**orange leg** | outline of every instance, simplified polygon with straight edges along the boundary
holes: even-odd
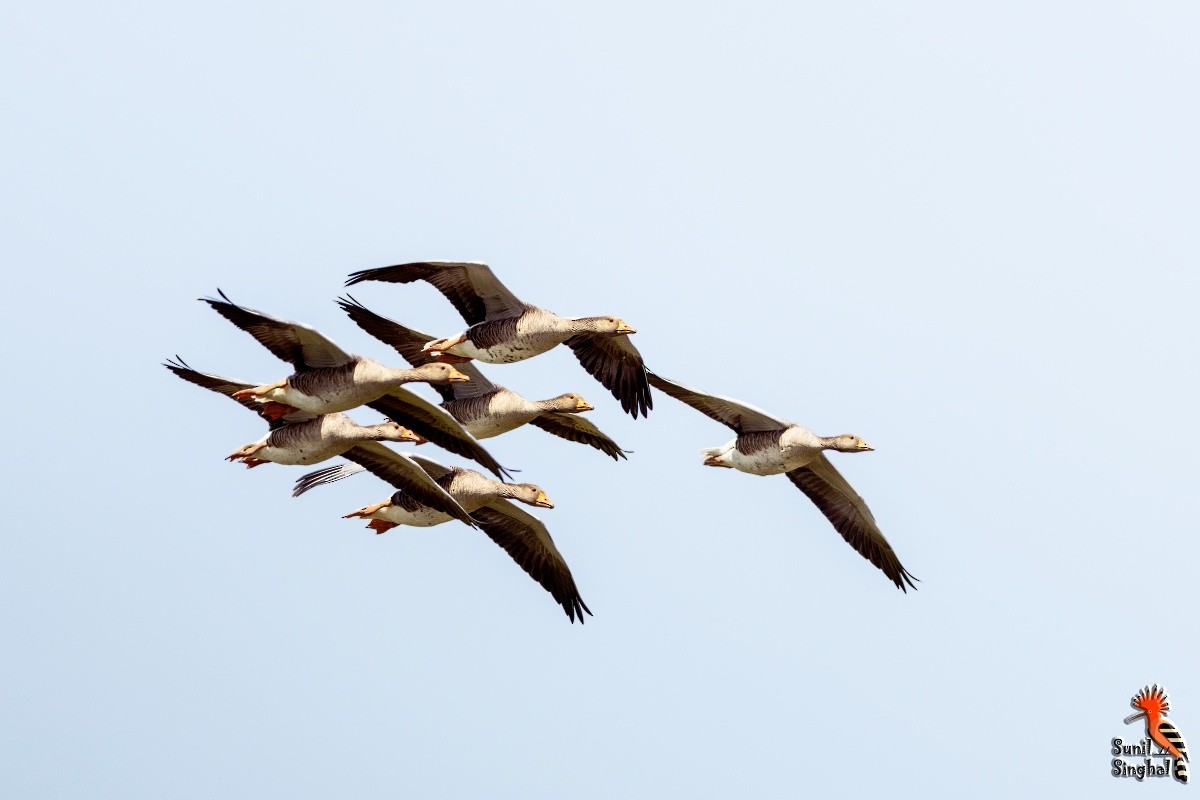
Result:
[[[456,355],[444,352],[438,352],[430,358],[431,361],[450,364],[457,364],[470,362],[472,359],[468,357]]]
[[[720,462],[716,456],[709,456],[704,460],[703,465],[707,466],[727,468],[732,468],[727,464]]]
[[[261,412],[263,416],[270,420],[275,421],[282,419],[290,414],[294,413],[299,410],[292,406],[272,401],[263,405]]]
[[[241,459],[248,459],[266,446],[265,442],[258,442],[245,445],[227,456],[225,460],[234,461]]]
[[[267,394],[275,389],[281,389],[287,387],[287,380],[283,379],[273,384],[254,387],[244,389],[234,392],[231,396],[236,399],[245,399]]]
[[[393,528],[398,527],[398,523],[375,519],[370,521],[367,526],[370,529],[374,530],[377,535],[384,533]]]

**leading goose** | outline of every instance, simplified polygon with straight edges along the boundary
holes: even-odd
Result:
[[[566,318],[523,302],[503,285],[486,264],[467,262],[416,262],[352,272],[346,286],[365,281],[408,283],[419,280],[429,281],[453,304],[470,327],[455,336],[426,343],[425,348],[440,360],[459,363],[464,359],[476,359],[490,363],[509,363],[528,359],[563,343],[572,349],[583,367],[608,389],[632,417],[645,416],[653,405],[641,356],[627,336],[636,331],[616,317]]]
[[[272,419],[266,414],[262,405],[244,396],[236,396],[251,384],[196,371],[177,357],[163,364],[180,378],[230,398],[267,420],[270,426],[268,434],[256,442],[243,446],[226,458],[231,461],[241,460],[249,469],[269,462],[288,465],[312,465],[340,455],[357,462],[364,458],[389,457],[398,484],[402,482],[413,497],[451,517],[473,524],[466,511],[420,467],[403,455],[380,445],[379,441],[421,441],[420,437],[391,420],[381,425],[361,426],[340,412],[323,415],[310,415],[305,412],[293,412],[287,421]]]
[[[821,437],[806,428],[773,416],[753,406],[725,397],[707,394],[648,372],[651,385],[734,430],[737,438],[721,446],[702,450],[705,465],[730,468],[756,475],[784,474],[808,496],[852,547],[882,571],[897,587],[906,592],[908,585],[915,589],[913,576],[903,567],[893,549],[884,537],[866,504],[823,454],[823,450],[846,452],[864,452],[874,449],[860,438],[852,435]]]
[[[507,552],[519,566],[552,595],[563,608],[571,621],[584,622],[584,613],[592,614],[582,600],[569,568],[542,521],[510,502],[514,500],[542,508],[554,508],[542,489],[534,484],[508,484],[493,480],[473,470],[448,467],[420,456],[410,456],[418,464],[464,508],[471,512],[474,523]],[[396,480],[394,453],[358,459],[359,465],[400,489],[386,500],[360,509],[344,517],[369,519],[368,527],[380,534],[399,525],[426,527],[440,524],[450,519],[444,514],[428,507]],[[294,494],[298,495],[316,486],[335,481],[359,471],[359,467],[343,464],[312,472],[298,479]]]
[[[505,387],[491,383],[473,363],[459,364],[459,369],[469,376],[469,382],[433,385],[444,400],[442,407],[455,417],[477,439],[493,437],[529,424],[560,437],[595,448],[615,459],[626,458],[625,451],[595,425],[579,415],[594,408],[579,395],[572,392],[542,401],[531,401]],[[430,361],[431,357],[421,346],[434,338],[374,313],[352,298],[338,300],[339,305],[362,329],[391,346],[412,365],[419,366]]]
[[[367,358],[348,354],[310,326],[276,318],[235,304],[218,290],[223,299],[201,298],[212,308],[235,325],[248,333],[279,358],[294,365],[295,373],[273,384],[247,387],[238,396],[263,403],[271,417],[283,418],[297,409],[314,414],[325,414],[365,405],[401,423],[426,439],[453,453],[478,462],[498,476],[508,474],[463,426],[445,411],[403,387],[407,382],[452,383],[470,380],[461,371],[443,364],[428,364],[416,369],[394,369]]]

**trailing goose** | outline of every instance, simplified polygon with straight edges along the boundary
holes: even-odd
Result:
[[[402,482],[411,496],[451,517],[473,524],[467,512],[419,466],[405,456],[380,445],[379,441],[422,441],[419,437],[392,420],[380,425],[361,426],[340,412],[322,415],[293,412],[286,421],[269,417],[262,406],[244,395],[238,396],[250,384],[196,371],[177,357],[163,364],[180,378],[230,398],[267,420],[270,426],[268,434],[256,442],[243,446],[226,458],[231,461],[241,460],[249,469],[268,462],[289,465],[312,465],[340,455],[351,460],[387,457],[392,464],[397,485]]]
[[[595,425],[578,414],[594,409],[581,395],[569,393],[541,401],[530,401],[513,391],[489,381],[472,362],[459,364],[459,369],[469,376],[470,381],[433,385],[444,400],[442,407],[459,421],[477,439],[491,438],[529,423],[559,437],[595,448],[615,459],[626,458],[625,451]],[[362,329],[391,346],[412,366],[420,366],[432,360],[430,354],[421,346],[434,338],[374,313],[352,298],[337,301],[341,307]]]
[[[584,368],[599,381],[620,401],[623,409],[634,417],[647,415],[652,403],[642,358],[627,336],[636,332],[622,320],[614,317],[567,318],[524,303],[499,281],[486,264],[466,262],[416,262],[352,272],[346,286],[369,280],[402,283],[424,280],[436,287],[458,310],[470,327],[455,336],[428,342],[423,347],[442,362],[458,363],[467,358],[492,363],[510,363],[534,357],[562,343],[571,348]]]
[[[722,446],[701,450],[705,465],[730,468],[756,475],[785,474],[821,511],[850,545],[885,574],[897,587],[906,592],[909,585],[915,589],[913,576],[903,567],[893,549],[884,537],[866,504],[823,454],[824,449],[852,453],[874,450],[865,441],[854,435],[822,437],[803,427],[776,417],[753,406],[725,397],[707,394],[647,372],[651,385],[734,430],[738,437]]]
[[[449,467],[419,455],[409,457],[470,513],[476,525],[507,552],[519,566],[552,595],[572,621],[584,622],[584,613],[592,614],[581,598],[569,568],[542,522],[509,501],[514,500],[537,507],[554,508],[543,490],[536,485],[501,483],[473,470]],[[299,495],[316,486],[337,481],[364,468],[401,490],[384,501],[360,509],[344,517],[369,519],[368,527],[380,534],[401,524],[427,528],[449,520],[448,515],[429,507],[397,480],[397,463],[391,450],[386,455],[373,453],[357,460],[360,467],[344,464],[317,470],[298,479],[294,494]]]
[[[348,354],[310,326],[276,318],[235,304],[218,290],[223,299],[201,298],[212,308],[235,325],[248,333],[279,358],[294,365],[295,373],[273,384],[248,387],[238,393],[239,399],[250,399],[264,404],[271,418],[283,418],[297,410],[315,414],[326,414],[365,405],[401,423],[426,439],[453,453],[478,462],[498,476],[509,475],[463,426],[448,413],[402,386],[410,381],[428,382],[434,385],[469,381],[468,376],[446,364],[427,364],[415,369],[391,368],[367,358]]]

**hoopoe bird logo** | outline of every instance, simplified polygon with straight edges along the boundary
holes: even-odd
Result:
[[[1131,699],[1131,704],[1138,712],[1126,718],[1124,722],[1128,724],[1139,718],[1145,717],[1148,735],[1157,745],[1174,758],[1174,778],[1182,783],[1187,783],[1188,775],[1186,763],[1188,759],[1187,746],[1181,734],[1175,726],[1166,716],[1169,711],[1169,700],[1164,690],[1156,684],[1152,687],[1146,687]]]

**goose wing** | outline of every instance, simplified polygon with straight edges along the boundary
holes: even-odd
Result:
[[[901,564],[895,552],[880,530],[871,512],[863,500],[823,454],[819,454],[808,466],[789,471],[786,475],[820,509],[846,541],[859,553],[882,571],[897,587],[906,592],[908,585],[915,589],[914,578]]]
[[[217,289],[222,299],[200,298],[220,314],[235,325],[250,334],[261,344],[281,359],[292,364],[297,372],[309,369],[335,367],[350,363],[356,359],[310,326],[280,319],[233,303],[223,292]]]
[[[422,346],[438,337],[416,331],[371,311],[352,297],[338,299],[338,304],[358,326],[376,338],[392,347],[410,364],[416,367],[432,361],[429,353],[422,350]],[[485,378],[472,361],[454,366],[469,377],[469,382],[431,385],[442,397],[444,401],[479,396],[495,392],[498,388]]]
[[[790,427],[792,423],[781,419],[751,405],[726,397],[708,394],[664,378],[647,370],[649,382],[657,389],[694,408],[709,417],[729,427],[739,434],[754,432],[773,431]]]
[[[163,363],[165,367],[184,380],[228,397],[244,407],[254,412],[268,422],[272,430],[287,424],[312,419],[315,415],[298,410],[281,420],[271,420],[265,413],[266,406],[249,398],[241,399],[232,397],[232,394],[243,389],[251,388],[257,385],[200,372],[191,368],[177,355]]]
[[[297,497],[314,488],[332,483],[362,472],[366,471],[364,467],[355,463],[343,462],[329,466],[307,473],[296,480],[292,496]]]
[[[584,333],[571,337],[564,343],[572,349],[582,366],[619,400],[623,409],[636,419],[638,415],[647,416],[653,404],[647,380],[647,372],[640,354],[627,335]]]
[[[415,262],[358,271],[351,274],[346,282],[347,286],[366,281],[381,281],[399,283],[410,283],[421,279],[429,282],[451,302],[470,326],[484,321],[519,316],[527,307],[501,283],[486,264],[471,262]]]
[[[413,457],[397,452],[377,442],[368,442],[354,446],[342,456],[358,464],[424,505],[447,514],[473,527],[476,526],[471,517],[448,492],[439,485]]]
[[[558,412],[543,412],[529,423],[556,436],[575,442],[588,445],[601,451],[615,460],[626,458],[625,451],[591,422],[578,414]]]
[[[368,470],[359,463],[342,462],[337,464],[323,468],[307,473],[296,480],[292,496],[296,497],[316,487],[332,483]],[[418,465],[435,481],[452,470],[433,460],[410,454],[404,456]]]
[[[448,451],[479,463],[503,480],[512,477],[479,442],[456,419],[443,409],[425,400],[409,390],[400,388],[367,405]]]
[[[476,510],[474,517],[480,528],[497,544],[506,551],[519,566],[552,595],[563,608],[573,623],[577,616],[581,624],[585,621],[584,613],[592,613],[583,602],[568,566],[555,545],[545,525],[538,519],[509,501],[497,499]]]

